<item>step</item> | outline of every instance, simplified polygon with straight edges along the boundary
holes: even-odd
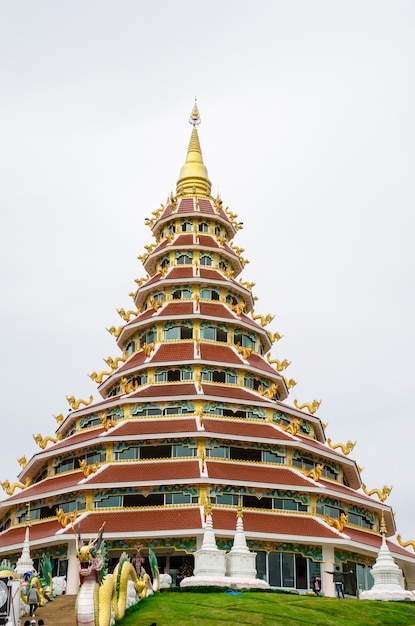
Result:
[[[75,606],[76,604],[76,595],[61,595],[56,597],[53,601],[47,602],[45,606],[39,607],[36,611],[36,620],[42,619],[44,622],[44,626],[76,626]],[[24,626],[25,622],[30,619],[29,615],[22,617],[20,623]]]

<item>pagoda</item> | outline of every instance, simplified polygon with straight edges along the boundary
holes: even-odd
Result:
[[[105,521],[105,538],[113,563],[125,551],[133,558],[146,556],[150,547],[157,553],[161,570],[166,566],[175,577],[192,576],[193,555],[202,548],[206,524],[206,504],[219,551],[231,551],[238,518],[242,519],[247,548],[256,554],[256,575],[274,587],[309,592],[315,578],[320,577],[325,594],[334,595],[331,572],[335,564],[354,574],[347,576],[345,593],[353,595],[374,585],[369,572],[382,545],[381,520],[383,515],[389,530],[385,542],[403,574],[403,585],[415,589],[415,555],[390,539],[396,533],[393,511],[385,502],[387,490],[367,490],[362,483],[358,465],[350,456],[354,444],[332,444],[317,413],[319,402],[300,403],[288,399],[295,381],[284,375],[289,361],[277,357],[276,345],[281,335],[268,329],[273,316],[259,314],[251,284],[239,278],[247,261],[233,239],[242,226],[236,215],[211,193],[211,183],[202,156],[197,127],[200,118],[196,103],[190,117],[192,128],[189,146],[176,189],[146,222],[154,238],[139,258],[144,266],[144,277],[136,279],[131,310],[119,309],[123,324],[109,328],[118,349],[118,357],[108,358],[106,370],[89,375],[97,383],[100,400],[68,398],[70,411],[57,417],[59,424],[54,436],[35,436],[40,450],[27,461],[23,456],[17,483],[1,483],[9,496],[0,503],[0,557],[16,565],[30,522],[30,549],[35,567],[44,553],[52,559],[55,575],[67,575],[67,593],[78,591],[78,568],[74,537],[80,526],[83,538],[92,539]]]

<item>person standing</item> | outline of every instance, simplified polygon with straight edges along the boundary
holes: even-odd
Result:
[[[33,583],[29,591],[28,597],[28,601],[30,609],[30,616],[33,616],[37,608],[40,601],[39,591],[38,590],[35,584]]]
[[[326,573],[333,575],[333,579],[335,587],[336,597],[341,598],[345,598],[344,591],[344,580],[345,576],[353,573],[353,569],[348,572],[343,572],[340,568],[340,566],[335,566],[334,571],[326,571]]]

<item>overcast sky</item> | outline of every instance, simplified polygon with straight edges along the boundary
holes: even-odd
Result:
[[[53,435],[57,425],[52,416],[68,410],[66,395],[99,397],[88,373],[106,368],[102,359],[119,353],[105,327],[121,324],[116,308],[131,308],[134,279],[145,274],[136,257],[153,238],[143,222],[174,189],[190,137],[189,115],[196,95],[202,119],[199,133],[204,157],[214,189],[245,225],[234,241],[250,261],[242,277],[256,283],[257,313],[277,315],[268,329],[285,335],[273,348],[272,356],[293,361],[286,373],[300,382],[289,398],[301,402],[323,399],[318,415],[328,425],[326,433],[334,443],[358,440],[352,455],[363,468],[362,478],[369,489],[393,484],[390,499],[403,540],[415,539],[413,486],[415,309],[414,271],[415,7],[414,1],[212,0],[208,3],[178,0],[129,1],[125,0],[1,0],[0,5],[0,279],[2,299],[0,326],[2,425],[0,479],[14,481],[20,469],[16,457],[38,451],[31,434]]]

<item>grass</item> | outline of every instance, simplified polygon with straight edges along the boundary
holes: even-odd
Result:
[[[225,593],[163,592],[142,600],[137,607],[133,607],[122,621],[117,622],[117,626],[150,626],[154,622],[159,626],[224,626],[300,626],[304,625],[325,626],[377,626],[398,625],[415,626],[415,602],[393,602],[365,601],[273,593],[244,592],[239,595],[229,595]]]

